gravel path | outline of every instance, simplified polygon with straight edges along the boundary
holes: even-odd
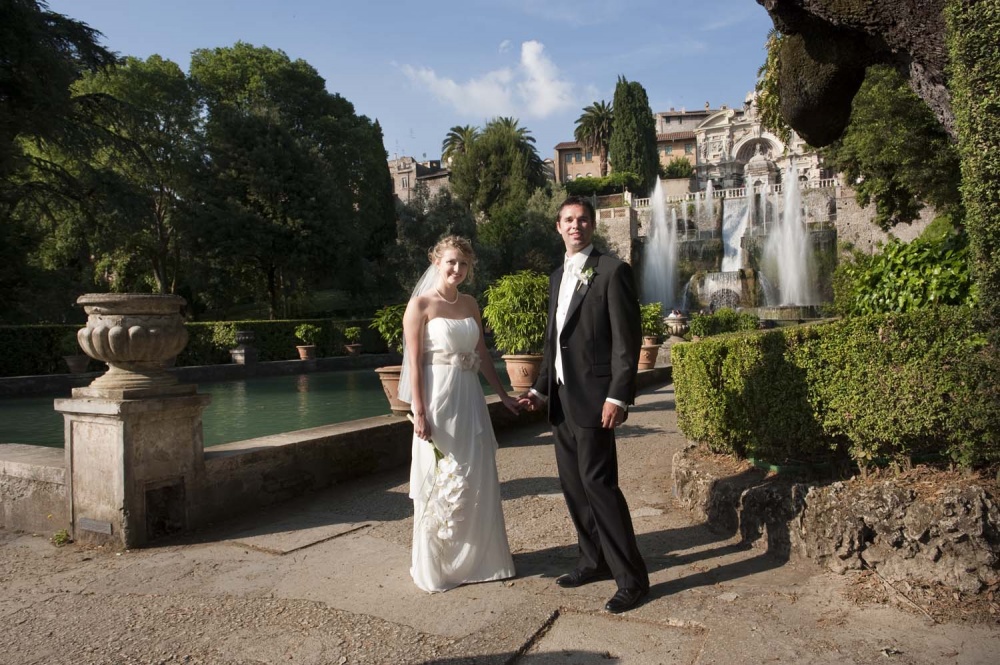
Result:
[[[550,435],[542,424],[503,433],[498,457],[507,526],[519,576],[509,581],[467,586],[443,594],[427,595],[414,588],[407,573],[412,522],[406,470],[364,479],[142,551],[117,552],[74,545],[54,547],[45,535],[0,532],[0,663],[79,664],[435,663],[630,664],[663,663],[995,663],[1000,649],[1000,628],[994,624],[935,623],[899,602],[860,604],[848,596],[854,578],[830,574],[806,561],[783,561],[700,524],[674,504],[670,478],[671,456],[685,443],[676,426],[671,385],[644,391],[619,437],[621,481],[654,584],[648,603],[618,618],[600,610],[614,591],[613,582],[602,582],[572,590],[557,589],[551,578],[572,568],[575,560],[574,534],[559,490]]]

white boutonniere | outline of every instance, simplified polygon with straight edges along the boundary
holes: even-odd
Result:
[[[589,286],[590,283],[594,275],[594,269],[591,267],[587,267],[579,271],[578,271],[576,276],[579,283],[578,288],[585,285]]]

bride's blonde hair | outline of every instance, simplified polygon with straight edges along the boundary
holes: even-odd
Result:
[[[477,260],[474,250],[470,241],[462,236],[454,235],[449,235],[441,238],[436,244],[428,253],[428,257],[431,263],[436,263],[443,255],[447,249],[454,249],[462,253],[469,262],[469,269],[466,280],[471,282],[474,275],[474,270]]]

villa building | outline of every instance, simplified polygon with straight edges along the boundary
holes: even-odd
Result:
[[[695,174],[685,189],[689,192],[705,191],[710,180],[715,190],[744,186],[744,166],[758,153],[775,164],[778,173],[783,172],[790,156],[795,157],[800,180],[816,181],[834,176],[820,168],[818,157],[794,132],[788,145],[761,126],[755,104],[756,94],[752,93],[747,96],[742,109],[729,108],[726,104],[714,110],[707,102],[704,108],[695,110],[675,109],[654,114],[660,165],[665,166],[678,156],[687,159],[695,169]],[[555,180],[561,183],[581,177],[599,176],[599,164],[597,157],[576,141],[559,143],[555,148]],[[770,184],[764,180],[752,184]],[[682,193],[673,188],[671,194]]]
[[[412,157],[405,156],[388,160],[388,166],[393,185],[393,192],[396,198],[405,203],[410,201],[418,183],[425,186],[429,195],[433,196],[441,190],[449,187],[450,175],[450,169],[442,167],[440,160],[431,160],[418,162]]]

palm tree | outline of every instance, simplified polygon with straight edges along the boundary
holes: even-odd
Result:
[[[613,110],[611,105],[602,100],[594,103],[584,108],[583,113],[576,121],[576,128],[574,134],[574,139],[587,149],[599,153],[600,173],[601,177],[607,176],[608,150],[611,136],[613,116]]]
[[[519,125],[519,119],[512,117],[496,117],[487,122],[486,128],[500,128],[511,132],[520,143],[535,143],[535,139],[531,134],[530,130]]]
[[[471,125],[453,126],[449,131],[445,139],[442,144],[442,158],[447,164],[453,158],[465,153],[470,145],[479,136],[479,129]]]
[[[534,144],[536,139],[531,135],[531,130],[519,125],[519,119],[512,117],[495,117],[487,122],[484,131],[489,131],[506,133],[513,137],[520,150],[527,158],[531,181],[544,181],[544,164]]]

